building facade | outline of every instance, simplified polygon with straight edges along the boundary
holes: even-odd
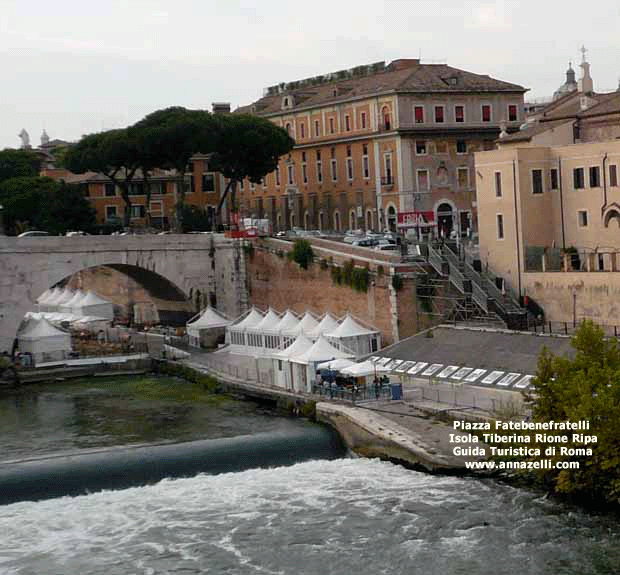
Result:
[[[492,147],[502,128],[514,132],[523,122],[523,87],[439,64],[422,64],[419,60],[409,59],[376,64],[267,88],[264,97],[236,112],[252,113],[269,119],[289,132],[296,142],[294,149],[260,185],[243,182],[238,194],[241,217],[270,218],[275,230],[299,228],[341,231],[347,229],[380,230],[412,229],[421,235],[426,232],[449,234],[454,230],[463,235],[476,228],[474,152]]]

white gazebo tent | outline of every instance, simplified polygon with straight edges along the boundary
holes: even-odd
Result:
[[[335,347],[324,337],[320,336],[308,350],[299,355],[290,356],[290,361],[296,365],[297,369],[293,368],[293,385],[295,390],[300,391],[311,392],[313,382],[315,378],[316,368],[317,364],[333,359],[346,358],[353,358],[353,355],[340,350]]]
[[[76,315],[81,315],[73,310],[79,307],[80,302],[83,300],[87,293],[79,289],[76,290],[71,298],[58,307],[58,311],[64,313],[76,313]]]
[[[299,318],[290,310],[287,309],[276,326],[275,326],[272,334],[266,335],[267,340],[274,344],[274,345],[267,347],[276,347],[283,349],[292,344],[297,334],[295,331],[300,322]]]
[[[383,366],[375,364],[369,360],[360,363],[356,363],[339,371],[345,375],[349,375],[355,377],[365,377],[367,383],[380,373],[388,372],[389,370]]]
[[[294,342],[283,350],[272,355],[274,379],[276,385],[287,389],[293,389],[293,383],[294,381],[292,367],[290,360],[291,357],[302,354],[312,347],[313,343],[309,338],[304,335],[299,335]]]
[[[46,307],[49,300],[54,297],[58,295],[62,290],[59,288],[52,288],[47,290],[37,298],[36,302],[40,311],[46,311],[47,307]]]
[[[315,339],[324,334],[330,332],[334,330],[338,327],[339,323],[336,319],[327,312],[325,314],[316,326],[309,331],[307,335],[312,338]]]
[[[231,347],[239,348],[241,347],[245,348],[247,344],[246,341],[246,331],[247,329],[256,325],[263,319],[264,315],[253,306],[241,319],[227,328],[227,340]]]
[[[331,331],[325,333],[325,335],[331,343],[340,349],[349,350],[354,353],[357,358],[377,351],[380,346],[380,332],[376,330],[372,330],[365,327],[356,322],[348,313],[347,315],[337,328]]]
[[[189,339],[189,345],[196,347],[215,347],[216,343],[225,335],[226,328],[231,324],[230,320],[209,305],[197,318],[191,321],[186,324],[187,332]]]
[[[67,288],[61,289],[59,288],[56,294],[52,294],[46,301],[45,307],[46,309],[41,311],[49,311],[54,312],[60,310],[60,306],[71,299],[75,293]]]
[[[313,315],[308,311],[306,311],[303,316],[298,323],[290,333],[290,335],[308,334],[317,327],[318,323],[319,323]]]
[[[330,360],[317,364],[316,368],[319,370],[323,370],[336,371],[342,372],[344,369],[357,364],[352,359],[342,358],[336,359]]]
[[[281,317],[270,307],[267,312],[260,322],[247,328],[246,333],[246,345],[252,348],[250,352],[262,354],[267,347],[264,334],[273,332]]]
[[[101,297],[92,291],[88,291],[84,296],[73,305],[73,313],[84,316],[90,315],[112,320],[114,319],[114,303]]]
[[[18,349],[22,352],[30,353],[35,362],[54,361],[65,359],[71,351],[71,338],[70,333],[55,327],[48,321],[42,317],[38,319],[30,319],[18,335]]]

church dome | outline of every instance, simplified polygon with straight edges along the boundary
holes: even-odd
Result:
[[[575,72],[573,68],[571,63],[569,63],[569,66],[566,72],[566,80],[564,84],[559,87],[553,95],[553,101],[565,95],[566,94],[577,90],[578,86],[575,77]]]

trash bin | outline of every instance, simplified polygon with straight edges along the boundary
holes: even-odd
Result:
[[[401,400],[402,398],[402,385],[400,384],[391,384],[391,399],[394,400]]]

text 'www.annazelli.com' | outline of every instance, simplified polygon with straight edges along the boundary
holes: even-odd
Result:
[[[576,461],[561,461],[553,462],[552,460],[544,459],[545,460],[527,461],[468,461],[464,462],[466,469],[479,470],[528,470],[551,469],[579,469],[580,462]]]

